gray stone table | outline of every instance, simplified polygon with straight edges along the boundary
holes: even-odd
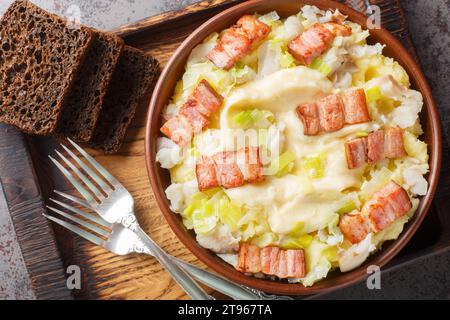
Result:
[[[450,0],[401,0],[406,12],[412,35],[415,44],[425,73],[433,90],[443,122],[446,124],[446,134],[450,137],[450,32]],[[437,256],[425,257],[411,265],[393,270],[385,274],[382,279],[382,289],[370,291],[362,284],[321,296],[327,299],[450,299],[450,251]],[[87,25],[101,29],[106,30],[162,12],[178,9],[196,0],[31,0],[35,3],[49,10],[62,15],[67,15],[79,9],[81,22]],[[32,299],[33,295],[30,291],[30,285],[22,278],[23,264],[20,258],[9,218],[2,214],[2,204],[0,202],[0,299]],[[0,16],[12,1],[12,0],[0,0]]]

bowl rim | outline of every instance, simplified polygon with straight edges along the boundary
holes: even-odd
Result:
[[[252,12],[256,12],[255,8],[271,3],[277,5],[294,1],[286,0],[251,0],[233,6],[207,20],[185,39],[173,54],[161,74],[153,92],[147,115],[145,138],[145,147],[146,165],[152,189],[157,203],[167,222],[178,238],[196,257],[217,273],[226,278],[239,284],[276,294],[301,295],[315,294],[338,289],[348,286],[357,282],[368,276],[366,268],[367,264],[383,267],[407,244],[422,223],[428,212],[438,184],[441,162],[441,127],[436,105],[427,81],[418,64],[410,54],[396,38],[383,28],[371,31],[371,37],[375,32],[394,53],[396,61],[403,60],[402,66],[407,70],[410,78],[414,80],[417,89],[422,93],[427,114],[427,132],[430,137],[428,152],[430,157],[429,163],[430,167],[428,178],[429,187],[427,195],[421,198],[418,209],[401,234],[388,248],[384,248],[368,259],[359,267],[349,272],[339,274],[332,279],[322,280],[310,287],[305,287],[300,284],[294,284],[266,279],[260,279],[242,274],[223,261],[214,253],[200,246],[189,234],[186,228],[180,223],[178,214],[172,212],[168,205],[164,190],[160,184],[158,170],[158,165],[155,158],[156,143],[151,142],[156,141],[157,137],[152,137],[151,133],[155,126],[159,125],[160,113],[156,114],[158,104],[164,104],[168,101],[161,102],[159,96],[171,71],[176,64],[184,64],[192,48],[186,53],[190,46],[195,47],[208,35],[215,31],[215,26],[219,22],[227,21],[227,16]],[[343,4],[328,0],[301,0],[295,2],[299,5],[315,5],[322,9],[338,9],[353,21],[367,28],[365,16]]]

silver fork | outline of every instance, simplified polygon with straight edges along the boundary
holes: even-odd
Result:
[[[172,268],[167,271],[178,277],[181,270],[183,277],[186,273],[177,266],[181,266],[199,281],[216,290],[235,299],[254,300],[280,300],[293,299],[289,297],[269,295],[258,290],[239,285],[200,268],[168,255],[142,230],[138,223],[133,211],[134,203],[132,196],[112,175],[76,143],[68,139],[70,143],[74,146],[86,161],[99,172],[103,179],[98,175],[83,161],[68,148],[62,144],[61,145],[67,153],[84,172],[84,173],[58,151],[55,152],[69,168],[73,171],[95,196],[95,197],[74,177],[72,173],[51,156],[49,156],[52,161],[64,175],[83,196],[85,200],[54,190],[57,194],[97,213],[100,217],[94,217],[65,203],[53,199],[52,201],[67,209],[102,225],[107,224],[106,229],[116,230],[116,234],[125,234],[125,231],[119,231],[125,228],[134,232],[140,242],[138,246],[133,246],[134,251],[154,255],[158,260],[163,259],[162,264],[166,263]],[[116,238],[107,243],[101,242],[110,251],[110,243],[119,243]],[[93,179],[102,190],[100,190],[86,177],[85,173]],[[194,280],[188,278],[189,290]],[[203,293],[195,291],[198,295]],[[170,270],[177,273],[175,275]]]
[[[120,182],[116,179],[105,169],[79,146],[69,139],[69,141],[97,171],[101,174],[102,178],[67,147],[61,144],[63,148],[67,153],[78,165],[84,172],[84,173],[75,165],[57,150],[56,153],[62,160],[78,177],[84,184],[88,187],[89,191],[76,179],[74,175],[55,159],[51,155],[49,158],[84,198],[85,200],[74,198],[72,200],[96,212],[109,224],[120,224],[131,231],[127,234],[135,233],[142,240],[145,245],[172,276],[179,285],[195,300],[208,300],[212,299],[191,277],[187,272],[182,269],[173,261],[168,256],[142,229],[139,225],[134,213],[134,201],[130,193],[124,188]],[[87,174],[101,189],[101,190],[85,175]],[[111,248],[107,242],[103,244]]]
[[[134,232],[120,224],[111,224],[102,219],[70,205],[64,202],[51,198],[49,200],[74,214],[69,214],[53,206],[46,206],[49,210],[83,227],[83,229],[76,225],[65,221],[50,215],[44,214],[45,217],[54,222],[79,235],[89,241],[119,255],[125,255],[133,253],[145,253],[153,256],[152,252],[147,248],[138,236]],[[224,294],[238,300],[273,299],[282,299],[285,297],[275,297],[232,283],[225,279],[210,273],[204,270],[174,257],[170,257],[199,281]],[[81,200],[74,197],[57,191],[57,194],[74,199]],[[81,219],[74,215],[78,215],[86,219]]]

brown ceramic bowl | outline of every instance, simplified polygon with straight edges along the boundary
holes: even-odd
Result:
[[[307,295],[347,286],[367,276],[367,266],[371,265],[384,266],[400,251],[411,238],[419,227],[428,212],[437,185],[440,168],[441,152],[441,138],[440,123],[430,88],[418,65],[401,44],[386,30],[371,30],[371,42],[379,42],[386,45],[384,54],[393,58],[403,66],[410,76],[413,87],[421,92],[424,98],[424,107],[421,115],[421,119],[425,133],[423,137],[429,146],[430,164],[430,172],[428,176],[429,188],[428,194],[422,198],[416,213],[398,239],[384,244],[383,249],[369,258],[362,266],[350,272],[344,273],[337,271],[330,273],[328,277],[311,287],[304,287],[299,284],[288,284],[288,282],[259,279],[247,276],[237,271],[231,266],[224,262],[213,253],[197,244],[194,233],[185,229],[179,216],[170,210],[164,191],[170,182],[168,171],[161,168],[155,160],[156,150],[156,140],[160,133],[161,121],[160,116],[164,107],[173,93],[176,83],[182,76],[186,60],[192,49],[213,32],[221,31],[235,23],[242,14],[265,13],[275,10],[283,17],[297,13],[303,4],[313,4],[322,9],[338,9],[352,20],[366,28],[366,18],[359,13],[334,1],[322,0],[311,1],[275,0],[252,0],[235,6],[219,14],[206,22],[188,37],[174,54],[163,71],[154,91],[147,119],[147,129],[145,139],[147,169],[157,202],[168,223],[185,246],[209,267],[221,275],[235,282],[271,293],[294,295]]]

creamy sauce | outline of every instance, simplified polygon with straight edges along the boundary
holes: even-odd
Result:
[[[297,171],[279,178],[267,176],[264,182],[257,184],[249,184],[236,188],[224,190],[232,201],[251,207],[263,208],[267,213],[270,226],[274,232],[282,234],[289,233],[294,225],[299,222],[304,223],[304,232],[308,233],[325,228],[332,219],[334,214],[342,205],[342,191],[348,188],[360,186],[364,167],[349,171],[345,157],[344,144],[347,139],[355,135],[359,131],[368,131],[372,129],[373,125],[369,123],[345,127],[337,132],[329,133],[313,137],[304,135],[302,122],[298,117],[295,110],[299,104],[314,101],[333,92],[331,83],[319,72],[303,67],[299,67],[280,71],[261,79],[246,84],[231,92],[226,102],[220,118],[221,129],[232,131],[232,119],[234,114],[242,109],[257,108],[273,112],[276,118],[276,123],[281,124],[285,127],[284,134],[285,138],[284,151],[288,150],[295,154]],[[320,152],[326,154],[326,158],[323,178],[317,179],[306,178],[299,169],[302,165],[302,157],[316,155]],[[213,152],[223,149],[218,147]],[[232,136],[228,133],[226,137]]]

